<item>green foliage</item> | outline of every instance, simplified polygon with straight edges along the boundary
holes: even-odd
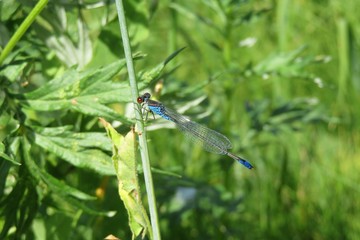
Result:
[[[119,194],[127,210],[129,217],[129,225],[132,232],[132,240],[141,237],[143,239],[148,232],[152,239],[151,227],[150,222],[143,204],[142,204],[135,159],[135,135],[133,131],[131,131],[123,138],[110,124],[103,119],[101,119],[102,123],[106,129],[107,133],[113,144],[113,154],[112,158],[118,181]]]
[[[359,100],[359,53],[360,25],[357,11],[360,7],[358,1],[282,1],[149,1],[125,1],[126,15],[135,62],[140,92],[148,91],[161,102],[199,122],[228,136],[234,147],[233,152],[242,155],[256,167],[251,172],[228,158],[205,152],[190,143],[166,120],[149,118],[146,124],[149,138],[149,149],[154,177],[162,239],[357,239],[360,234],[359,215],[359,147],[360,111],[356,104]],[[21,4],[13,0],[0,2],[0,173],[0,239],[102,239],[111,233],[122,239],[141,238],[151,229],[146,214],[145,190],[140,166],[136,165],[134,134],[130,129],[133,124],[133,111],[115,5],[105,1],[50,1],[41,12],[30,2]],[[98,123],[98,116],[107,120],[111,139],[107,138],[104,127]],[[29,15],[34,21],[21,25]],[[12,51],[4,51],[7,42]]]
[[[120,70],[124,65],[124,61],[119,61],[104,68],[86,71],[79,74],[71,68],[60,77],[54,79],[33,91],[23,92],[21,88],[11,86],[11,82],[5,78],[8,69],[4,69],[2,94],[3,98],[1,108],[2,136],[3,140],[1,158],[8,161],[2,161],[2,179],[7,179],[7,185],[2,187],[2,191],[7,193],[2,200],[2,216],[4,216],[3,229],[1,233],[1,238],[6,237],[11,227],[16,226],[16,231],[10,235],[17,239],[30,228],[31,224],[37,213],[44,203],[44,199],[51,198],[48,207],[64,211],[68,208],[75,212],[79,209],[90,214],[109,216],[110,212],[96,210],[88,207],[83,202],[97,199],[53,177],[48,171],[57,165],[57,160],[62,159],[79,168],[91,170],[101,175],[113,175],[114,171],[107,152],[111,150],[110,143],[103,133],[75,131],[75,127],[64,123],[67,119],[66,112],[72,112],[78,116],[85,115],[106,116],[110,119],[123,120],[126,125],[131,122],[105,105],[117,101],[109,94],[123,95],[123,102],[127,99],[123,92],[126,85],[109,82]],[[16,181],[8,184],[13,177]],[[49,114],[41,116],[45,110]],[[113,89],[108,86],[116,86],[120,87]],[[15,168],[13,164],[20,165]],[[22,71],[18,71],[19,76]]]

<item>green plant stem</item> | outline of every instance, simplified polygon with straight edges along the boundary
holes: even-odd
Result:
[[[280,52],[284,52],[288,50],[287,47],[288,40],[289,16],[289,12],[290,4],[289,0],[281,0],[277,2],[276,15],[277,33],[278,49]]]
[[[281,54],[281,52],[286,52],[287,50],[288,37],[289,29],[289,9],[291,6],[291,1],[287,0],[281,0],[277,2],[276,13],[277,32],[278,50]],[[277,98],[281,96],[282,97],[286,98],[288,97],[289,87],[288,81],[284,81],[280,78],[276,78],[274,82],[274,88],[273,95]]]
[[[132,56],[130,43],[127,30],[124,9],[122,0],[116,0],[116,4],[121,33],[125,55],[126,59],[130,85],[132,93],[132,99],[134,104],[136,119],[137,130],[139,138],[139,143],[143,169],[148,199],[152,231],[153,235],[153,239],[157,240],[161,239],[160,235],[157,212],[156,204],[156,200],[154,192],[153,183],[151,172],[148,150],[147,147],[146,132],[145,132],[143,120],[141,112],[141,106],[137,102],[137,97],[139,96],[134,69]]]
[[[339,65],[338,70],[339,68],[338,81],[338,100],[339,106],[343,106],[342,104],[344,103],[345,97],[348,91],[347,86],[348,78],[350,74],[349,73],[349,64],[350,66],[349,59],[350,59],[349,54],[349,40],[348,25],[347,21],[343,18],[339,18],[337,21],[337,38],[338,42],[337,45],[339,60]]]
[[[24,34],[33,22],[38,15],[39,15],[43,8],[47,5],[48,1],[49,0],[40,0],[35,6],[14,34],[9,41],[0,55],[0,66],[12,50],[20,39]]]

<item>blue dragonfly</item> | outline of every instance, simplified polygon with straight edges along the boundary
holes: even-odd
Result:
[[[143,106],[147,106],[147,110],[154,115],[154,113],[169,121],[174,122],[179,129],[185,134],[188,139],[197,144],[203,147],[206,151],[218,154],[226,155],[232,158],[243,165],[248,169],[252,169],[253,167],[248,161],[234,154],[229,152],[228,149],[232,148],[232,144],[226,136],[204,126],[190,120],[186,117],[180,114],[173,110],[166,107],[161,103],[150,99],[152,94],[146,93],[137,98],[137,102]]]

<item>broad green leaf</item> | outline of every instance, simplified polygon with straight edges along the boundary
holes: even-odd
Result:
[[[119,102],[128,102],[131,97],[131,92],[129,86],[127,82],[122,82],[120,83],[104,83],[99,86],[97,86],[97,88],[93,94],[94,98],[98,99],[99,102],[104,104],[108,103]],[[96,98],[98,97],[97,92],[101,92],[101,98]]]
[[[71,108],[82,113],[94,116],[101,116],[110,119],[115,119],[125,124],[131,124],[132,122],[123,116],[119,114],[110,108],[109,108],[104,105],[100,104],[95,101],[86,101],[86,99],[80,99],[82,98],[75,100],[74,100],[72,106],[71,104]]]
[[[60,145],[64,138],[70,141],[74,141],[74,143],[70,143],[70,145],[76,145],[82,148],[97,148],[101,149],[105,151],[111,151],[111,142],[104,133],[92,132],[84,132],[76,133],[69,131],[74,127],[70,126],[61,126],[63,127],[44,128],[40,127],[34,128],[39,134],[45,135],[50,137]]]
[[[62,76],[57,77],[50,81],[45,84],[39,88],[31,92],[24,94],[26,99],[29,100],[38,100],[36,99],[50,100],[57,99],[55,98],[61,99],[65,97],[64,89],[71,91],[71,87],[81,78],[79,73],[73,68],[69,68]]]
[[[96,92],[99,88],[102,90],[101,85],[106,82],[111,82],[112,78],[125,66],[125,60],[120,60],[102,68],[93,70],[89,70],[79,73],[73,69],[70,69],[61,76],[54,79],[50,81],[46,84],[39,88],[31,92],[25,94],[25,98],[28,100],[34,100],[38,99],[47,100],[59,100],[70,99],[81,96],[87,96],[95,94],[101,99],[101,92]]]
[[[129,225],[133,235],[133,239],[141,235],[143,239],[147,233],[152,236],[150,223],[145,209],[142,203],[136,167],[135,146],[135,135],[133,131],[131,131],[124,137],[118,133],[116,131],[110,124],[103,119],[101,121],[105,127],[109,137],[113,143],[113,154],[112,158],[119,183],[119,194],[127,210],[129,217]]]
[[[57,77],[41,87],[24,95],[25,99],[21,99],[20,103],[25,106],[34,110],[43,111],[66,110],[72,110],[93,116],[100,116],[120,121],[126,124],[133,123],[120,114],[109,108],[105,104],[123,101],[129,101],[130,97],[130,92],[128,84],[124,82],[118,83],[112,83],[112,79],[125,65],[125,60],[121,60],[99,69],[86,71],[78,74],[75,70],[71,69],[65,73],[61,77]]]
[[[36,128],[34,133],[35,139],[35,143],[50,152],[67,161],[71,164],[80,168],[86,168],[105,175],[113,175],[114,171],[111,165],[110,158],[102,151],[98,149],[94,149],[94,145],[105,149],[104,142],[110,145],[109,141],[103,138],[99,138],[99,133],[93,133],[81,134],[69,132],[60,133],[56,136],[48,133],[52,130],[48,129],[41,131],[40,128]],[[58,132],[58,129],[54,129],[55,132]],[[93,145],[90,145],[92,141]]]
[[[68,125],[66,126],[54,127],[52,128],[32,127],[37,130],[36,131],[45,135],[53,136],[57,136],[61,134],[66,134],[64,133],[71,131],[69,130],[73,129],[73,126]]]

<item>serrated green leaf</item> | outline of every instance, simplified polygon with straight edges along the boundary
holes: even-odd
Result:
[[[71,105],[71,108],[79,112],[90,115],[99,117],[100,116],[104,117],[108,119],[115,119],[125,124],[132,124],[133,122],[106,106],[93,101],[86,101],[86,99],[79,99],[75,101],[72,101],[75,103]]]
[[[112,83],[111,80],[125,65],[125,60],[120,60],[103,68],[84,72],[80,74],[71,69],[62,76],[54,79],[38,89],[24,95],[25,99],[21,99],[20,103],[29,108],[39,111],[67,110],[71,109],[79,112],[93,116],[99,116],[120,121],[126,124],[131,124],[132,122],[120,114],[109,108],[105,104],[123,101],[129,101],[130,97],[130,91],[127,83]]]
[[[54,136],[60,136],[58,135],[63,134],[71,130],[74,127],[67,125],[69,126],[64,126],[48,128],[38,127],[32,127],[38,132],[45,135]]]
[[[99,87],[99,93],[94,97],[100,96],[99,101],[100,102],[104,104],[106,103],[121,102],[128,102],[131,98],[131,91],[127,81],[122,83],[114,83],[108,84],[110,83],[105,83],[100,86]]]
[[[96,149],[92,149],[95,145],[99,146],[103,145],[98,143],[93,137],[99,136],[95,135],[88,134],[81,136],[77,135],[74,133],[67,132],[58,136],[48,135],[38,130],[34,132],[35,139],[35,143],[40,146],[46,150],[51,152],[63,159],[67,161],[71,164],[78,167],[90,169],[100,174],[109,175],[113,175],[114,171],[111,165],[110,159],[105,153],[101,151]],[[90,142],[93,141],[94,145],[90,148]],[[85,137],[89,139],[84,140]]]
[[[59,92],[63,89],[73,85],[79,80],[80,76],[80,74],[73,68],[68,69],[62,76],[57,77],[50,81],[45,84],[39,88],[33,91],[24,94],[26,99],[31,100],[39,100],[37,99],[47,100],[45,99],[52,100],[57,98],[53,96],[56,94],[60,95]],[[59,98],[61,97],[56,97]]]
[[[61,127],[46,128],[38,127],[34,127],[37,133],[51,137],[53,141],[60,145],[63,143],[63,139],[67,139],[65,147],[73,146],[77,145],[79,150],[85,150],[85,148],[97,148],[101,149],[105,151],[111,151],[111,142],[104,133],[92,132],[83,132],[75,133],[70,131],[74,126],[63,126]]]
[[[111,80],[125,65],[125,60],[120,60],[102,68],[94,70],[89,70],[82,73],[77,73],[74,69],[70,69],[61,76],[50,81],[46,84],[38,89],[31,92],[25,94],[25,97],[28,101],[33,100],[70,100],[76,97],[89,95],[96,94],[100,94],[97,91],[102,84]]]

